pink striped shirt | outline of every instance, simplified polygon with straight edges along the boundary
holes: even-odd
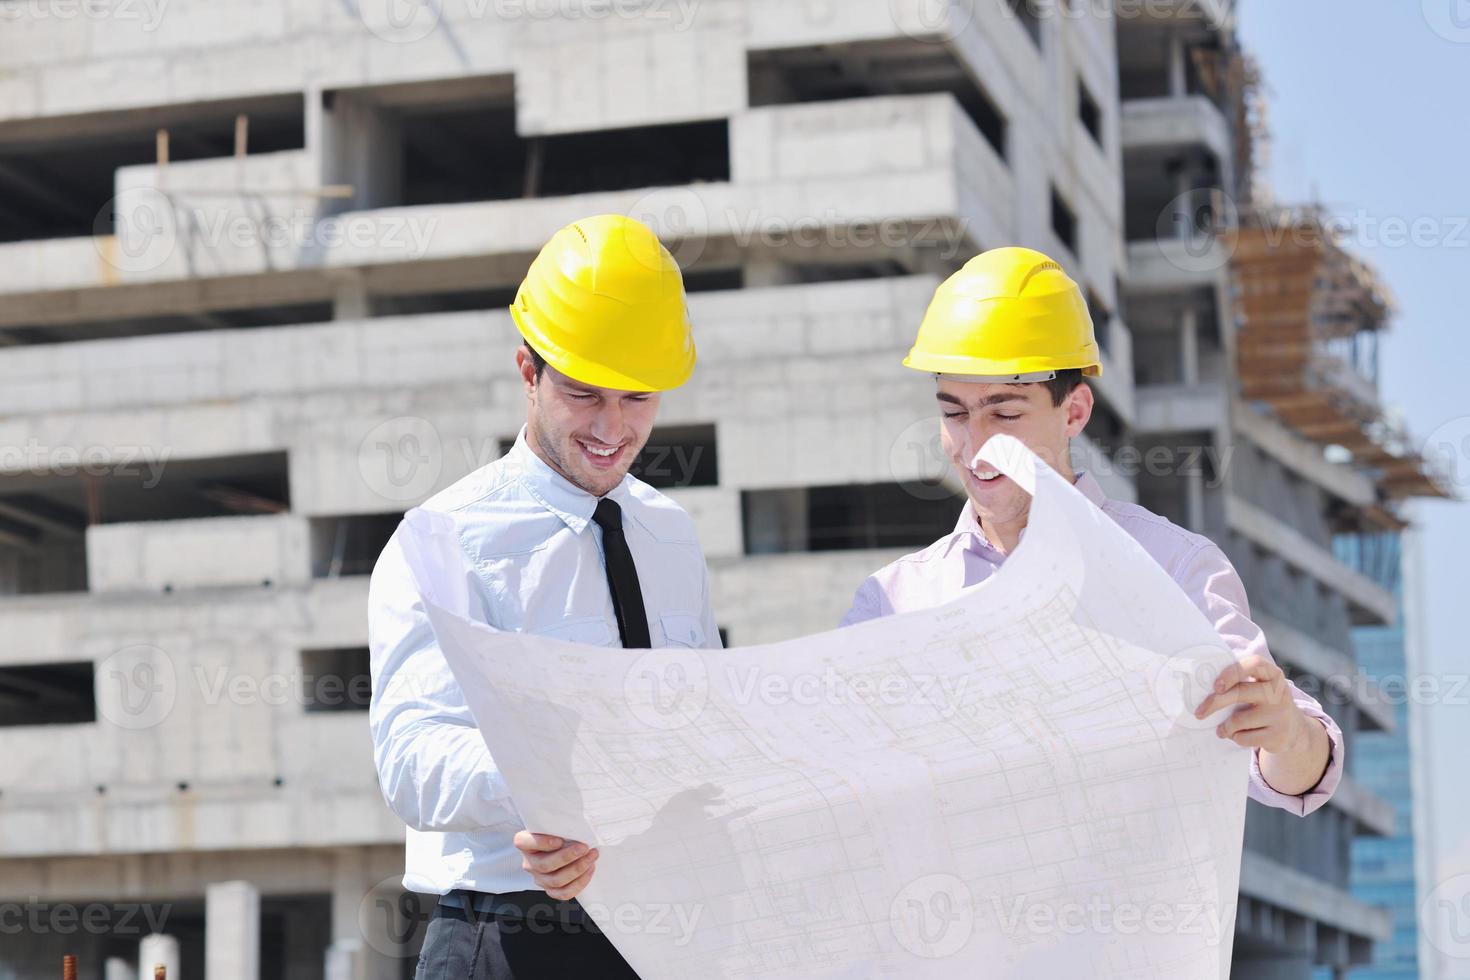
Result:
[[[1257,653],[1271,658],[1262,629],[1251,621],[1245,587],[1225,554],[1209,539],[1184,529],[1139,505],[1108,499],[1095,478],[1083,472],[1074,484],[1087,498],[1139,542],[1199,608],[1238,658]],[[961,590],[985,580],[997,570],[1007,556],[988,542],[968,502],[953,532],[928,547],[890,563],[863,582],[842,622],[844,626],[883,616],[936,606],[954,599]],[[1314,788],[1296,797],[1277,792],[1266,783],[1259,766],[1259,750],[1253,755],[1249,795],[1257,801],[1305,816],[1327,802],[1343,776],[1344,753],[1341,729],[1319,703],[1292,684],[1294,702],[1307,716],[1318,719],[1326,728],[1331,742],[1331,757],[1324,776]]]

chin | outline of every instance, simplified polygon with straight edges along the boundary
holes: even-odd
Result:
[[[1019,515],[1024,508],[1025,502],[1024,494],[1020,497],[1012,493],[989,495],[969,495],[969,499],[977,514],[995,520],[1009,520]]]
[[[595,495],[601,496],[615,488],[620,484],[626,474],[626,470],[619,472],[609,472],[605,471],[593,472],[581,472],[577,474],[577,479],[583,489],[587,490]]]

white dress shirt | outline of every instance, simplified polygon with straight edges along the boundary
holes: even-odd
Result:
[[[380,785],[390,807],[408,826],[404,886],[413,892],[443,894],[455,889],[498,893],[536,889],[511,839],[524,825],[435,640],[398,542],[402,524],[378,559],[370,585],[369,624],[373,692],[369,718]],[[523,429],[510,453],[433,496],[422,508],[452,517],[472,574],[471,599],[487,624],[498,629],[533,633],[585,644],[617,647],[621,643],[604,565],[601,530],[590,520],[598,499],[565,480],[530,450]],[[636,564],[654,646],[720,647],[710,600],[707,567],[690,517],[673,501],[629,475],[607,496],[621,506],[626,539]],[[534,831],[557,834],[558,827],[532,827]]]

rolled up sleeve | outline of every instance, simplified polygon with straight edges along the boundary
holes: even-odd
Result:
[[[1174,578],[1211,623],[1238,659],[1257,654],[1273,661],[1262,629],[1250,619],[1248,602],[1244,586],[1230,561],[1216,545],[1208,544],[1197,549],[1184,560]],[[1322,777],[1312,789],[1296,797],[1280,793],[1267,783],[1260,769],[1259,748],[1252,755],[1249,795],[1258,802],[1305,816],[1326,803],[1342,780],[1345,757],[1341,728],[1322,708],[1319,702],[1289,681],[1294,702],[1308,717],[1316,719],[1326,730],[1331,744],[1329,761]]]
[[[380,786],[388,806],[408,827],[422,831],[519,830],[522,825],[506,784],[478,730],[462,692],[439,649],[402,552],[399,536],[405,533],[401,524],[374,568],[369,591],[369,643],[371,658],[372,692],[369,719]]]

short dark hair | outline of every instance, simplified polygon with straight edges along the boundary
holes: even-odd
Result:
[[[1056,372],[1056,377],[1050,381],[1040,382],[1048,389],[1054,406],[1059,407],[1073,390],[1084,383],[1083,369],[1064,369]]]
[[[534,366],[535,376],[536,380],[540,380],[547,363],[543,357],[533,348],[527,342],[522,345],[527,352]]]

